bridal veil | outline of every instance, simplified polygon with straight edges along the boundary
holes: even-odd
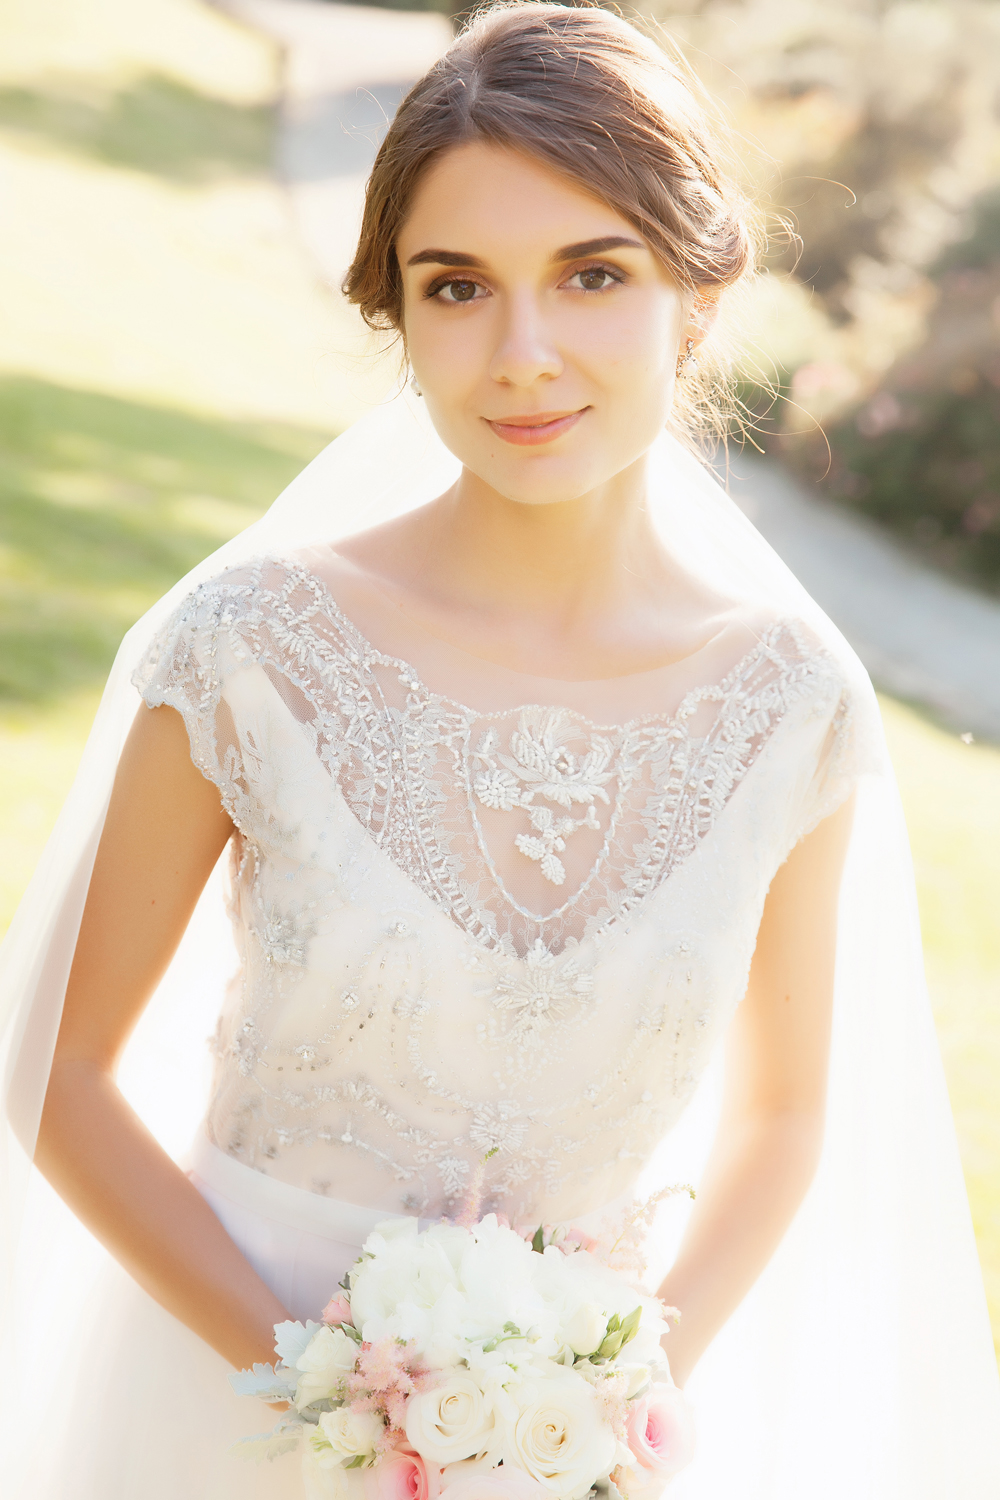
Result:
[[[913,878],[904,823],[871,686],[848,645],[706,469],[666,435],[654,447],[649,504],[669,551],[718,588],[805,619],[851,680],[866,764],[842,886],[828,1128],[820,1170],[802,1208],[765,1274],[706,1355],[690,1383],[701,1426],[699,1459],[670,1490],[680,1500],[990,1500],[1000,1494],[1000,1388],[962,1173],[924,980]],[[5,1346],[2,1404],[8,1436],[57,1420],[75,1314],[104,1252],[73,1229],[30,1163],[80,917],[119,754],[140,699],[129,679],[154,633],[194,585],[233,563],[339,538],[420,506],[450,485],[458,469],[415,400],[404,393],[373,410],[319,455],[256,523],[191,571],[130,630],[119,651],[73,788],[0,954],[0,1054],[5,1102],[0,1122]],[[233,949],[213,876],[172,966],[129,1045],[121,1077],[132,1102],[170,1153],[181,1157],[204,1109],[199,1067]],[[713,1129],[715,1083],[711,1075],[644,1175],[643,1186],[696,1177]],[[651,1254],[661,1271],[679,1229],[669,1208]]]

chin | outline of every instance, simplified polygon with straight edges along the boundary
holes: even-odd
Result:
[[[581,461],[578,455],[569,461],[552,456],[544,458],[540,455],[528,461],[498,464],[494,461],[466,464],[482,481],[508,500],[525,505],[546,505],[563,503],[577,499],[601,486],[627,465],[615,466],[602,463]]]
[[[506,482],[502,476],[490,477],[484,474],[487,483],[500,495],[512,502],[527,506],[537,506],[556,505],[577,500],[599,486],[604,480],[581,477],[574,482],[569,480],[544,482],[540,481]]]

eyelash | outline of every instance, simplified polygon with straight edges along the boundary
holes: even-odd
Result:
[[[603,273],[610,278],[610,284],[597,289],[589,290],[583,287],[575,288],[588,296],[598,295],[609,290],[611,285],[623,285],[628,278],[621,269],[599,262],[594,262],[578,268],[572,272],[566,280],[592,272]],[[486,285],[472,276],[458,276],[452,275],[441,277],[430,285],[424,295],[427,300],[441,300],[457,305],[467,304],[484,299],[477,297],[466,299],[444,299],[439,296],[446,287],[457,284],[473,285],[482,287]]]

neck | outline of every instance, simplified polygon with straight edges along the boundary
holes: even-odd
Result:
[[[645,509],[646,463],[645,456],[597,490],[571,500],[537,505],[506,499],[468,470],[431,509],[428,543],[417,564],[422,588],[430,588],[442,602],[499,621],[508,616],[543,620],[555,631],[569,631],[586,620],[617,610],[663,576],[662,552]]]

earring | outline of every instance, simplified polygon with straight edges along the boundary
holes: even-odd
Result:
[[[409,383],[410,387],[417,396],[420,398],[423,394],[417,382],[415,374],[412,374]]]
[[[698,360],[694,352],[694,342],[691,338],[686,343],[686,349],[683,354],[679,354],[676,367],[676,375],[678,379],[694,374],[698,368]]]

